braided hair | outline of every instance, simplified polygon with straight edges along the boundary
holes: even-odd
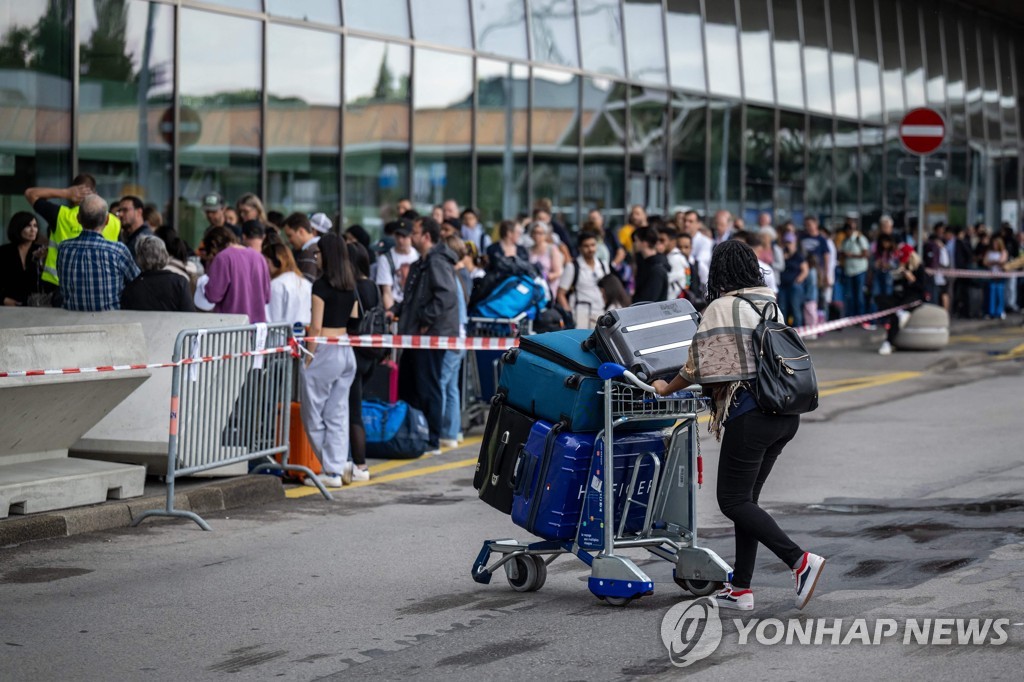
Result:
[[[741,240],[731,239],[721,243],[714,248],[709,270],[707,286],[707,299],[709,303],[725,293],[748,287],[766,286],[756,254],[751,247]]]

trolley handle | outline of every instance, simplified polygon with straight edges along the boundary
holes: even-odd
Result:
[[[625,379],[638,388],[649,393],[658,394],[654,387],[642,381],[634,374],[623,366],[616,363],[601,363],[598,369],[599,377],[605,380],[614,379]],[[685,388],[680,392],[690,392],[695,397],[701,392],[701,385],[694,384]]]

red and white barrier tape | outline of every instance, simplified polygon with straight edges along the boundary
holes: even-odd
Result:
[[[504,350],[517,346],[519,342],[518,338],[508,337],[455,337],[396,335],[364,335],[358,336],[323,337],[307,337],[299,340],[329,345],[345,345],[357,348],[390,348],[444,350]]]
[[[985,279],[1004,279],[1024,276],[1024,272],[1018,271],[1005,272],[1001,271],[974,270],[956,269],[940,269],[926,268],[926,272],[931,275],[941,275],[948,278]]]
[[[911,303],[868,314],[843,318],[832,321],[814,325],[807,325],[795,328],[800,337],[811,336],[860,324],[888,316],[898,311],[913,308],[922,304],[919,300]]]

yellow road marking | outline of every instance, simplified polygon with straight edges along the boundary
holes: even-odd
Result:
[[[1006,353],[994,357],[997,360],[1006,360],[1015,359],[1020,357],[1024,357],[1024,344],[1020,344]]]
[[[856,390],[872,388],[916,378],[922,374],[922,372],[902,372],[874,376],[876,377],[868,377],[862,382],[850,385],[828,389],[819,392],[819,397],[826,397]]]
[[[371,473],[374,477],[369,481],[354,482],[345,487],[359,487],[406,478],[416,475],[422,475],[451,468],[448,464],[413,469],[408,471],[379,476],[379,474],[413,464],[420,463],[433,456],[425,455],[419,458],[407,460],[393,460],[371,466]],[[285,494],[287,498],[296,499],[312,495],[321,494],[317,488],[306,486],[298,486],[291,488],[287,488]],[[460,448],[479,444],[483,438],[479,436],[466,438]],[[458,449],[459,448],[444,448],[441,454]],[[476,457],[471,461],[476,463]]]
[[[832,387],[867,384],[872,384],[878,381],[894,377],[900,380],[906,373],[889,373],[887,374],[881,374],[832,380],[819,382],[819,387]]]

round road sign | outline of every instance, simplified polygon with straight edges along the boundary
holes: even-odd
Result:
[[[930,154],[940,147],[944,139],[946,130],[944,120],[940,113],[934,110],[926,108],[918,108],[907,113],[902,120],[899,130],[900,139],[905,149],[910,152],[919,155],[926,155]]]

